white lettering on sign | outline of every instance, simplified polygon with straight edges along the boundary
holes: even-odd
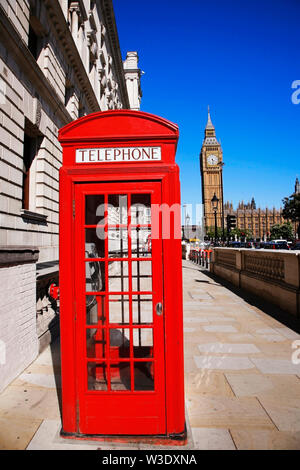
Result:
[[[156,161],[161,160],[161,147],[122,147],[118,148],[102,148],[80,149],[76,149],[76,163],[95,163],[118,162],[126,162],[149,161]]]

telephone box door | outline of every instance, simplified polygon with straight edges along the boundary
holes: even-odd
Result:
[[[155,213],[161,202],[161,183],[148,181],[143,183],[106,183],[76,184],[75,193],[75,282],[74,286],[75,298],[76,385],[78,406],[77,415],[77,431],[84,434],[164,434],[166,429],[163,290],[162,253],[162,243],[160,233],[160,216]]]

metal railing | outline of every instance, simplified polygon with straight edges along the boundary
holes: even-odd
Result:
[[[190,250],[189,259],[194,263],[207,269],[209,269],[212,250],[204,249],[192,249]]]

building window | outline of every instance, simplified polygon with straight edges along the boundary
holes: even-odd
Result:
[[[38,56],[38,37],[34,31],[31,25],[29,25],[28,44],[28,48],[31,53],[32,53],[33,57],[37,60]]]
[[[81,103],[83,102],[79,102],[78,114],[78,118],[82,117],[86,115],[85,106]]]
[[[29,25],[28,38],[28,48],[34,58],[38,61],[40,55],[43,47],[44,38],[43,40],[44,32],[43,27],[40,22],[39,18],[34,15],[36,15],[35,8],[31,8],[30,15]]]
[[[32,130],[28,124],[26,119],[25,126],[24,140],[23,153],[23,173],[22,196],[22,208],[30,211],[30,198],[31,172],[32,164],[35,158],[38,153],[43,137],[39,135]]]
[[[22,206],[23,208],[28,210],[29,208],[29,187],[30,169],[32,161],[32,149],[33,145],[32,138],[25,134],[24,136],[23,159],[23,177],[22,200]]]
[[[65,107],[68,108],[69,102],[70,100],[73,96],[74,91],[74,87],[73,87],[71,82],[67,79],[66,78],[65,93]]]

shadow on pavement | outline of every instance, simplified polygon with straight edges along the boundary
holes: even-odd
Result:
[[[239,288],[233,285],[226,280],[211,273],[207,270],[201,269],[197,269],[199,271],[213,281],[220,285],[221,285],[240,297],[245,301],[251,305],[257,308],[278,321],[289,328],[298,333],[300,333],[300,319],[293,316],[289,313],[281,309],[277,306],[241,288]],[[210,282],[208,281],[202,281],[205,282]],[[195,281],[202,282],[197,280]]]
[[[56,315],[49,325],[49,330],[51,335],[50,348],[52,360],[56,390],[59,406],[60,415],[62,420],[62,404],[61,381],[61,368],[60,345],[60,333],[59,322]],[[59,312],[58,315],[59,318]]]

